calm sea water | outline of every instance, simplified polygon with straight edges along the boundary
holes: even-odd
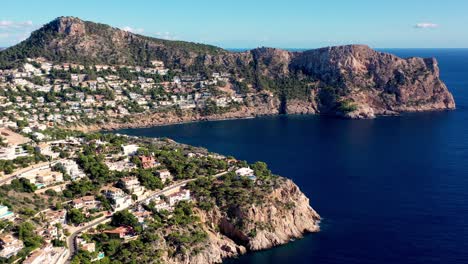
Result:
[[[286,245],[265,251],[248,254],[226,263],[445,263],[468,263],[468,50],[435,50],[397,49],[388,51],[401,56],[435,56],[439,61],[442,78],[454,94],[457,104],[457,111],[409,114],[398,117],[384,117],[373,120],[344,120],[314,116],[284,116],[232,121],[207,122],[119,131],[126,134],[155,137],[166,136],[181,142],[206,147],[213,151],[251,161],[262,160],[268,162],[274,172],[293,179],[310,199],[310,204],[323,216],[322,231]]]

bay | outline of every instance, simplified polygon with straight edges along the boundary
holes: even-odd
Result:
[[[458,108],[454,111],[407,114],[397,117],[382,117],[372,120],[346,120],[316,116],[281,116],[239,120],[193,123],[159,127],[120,130],[116,132],[132,135],[154,137],[168,137],[180,142],[205,147],[214,152],[230,155],[252,162],[259,160],[267,162],[274,173],[293,179],[310,199],[311,206],[323,217],[320,233],[308,235],[287,245],[264,251],[250,253],[237,259],[227,260],[226,263],[468,263],[468,49],[387,49],[381,51],[390,52],[402,57],[416,56],[429,57],[433,56],[438,59],[442,78],[454,95]]]

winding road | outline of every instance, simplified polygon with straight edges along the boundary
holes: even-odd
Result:
[[[103,217],[96,219],[92,222],[87,225],[77,229],[67,238],[67,245],[69,249],[68,252],[68,256],[65,258],[68,259],[66,263],[70,263],[71,260],[75,254],[78,249],[76,242],[76,237],[81,233],[93,227],[111,220],[111,217],[114,212],[113,213]],[[198,178],[193,178],[195,179],[190,179],[179,182],[164,189],[154,193],[149,197],[148,197],[136,202],[133,206],[140,203],[148,203],[152,199],[161,195],[163,195],[170,191],[185,186],[189,182],[196,180]],[[213,175],[214,178],[218,178],[230,172],[232,168],[231,168],[226,171]]]

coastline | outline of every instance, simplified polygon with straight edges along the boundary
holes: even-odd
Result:
[[[205,116],[195,115],[190,111],[186,111],[184,116],[177,116],[174,112],[164,113],[151,113],[134,115],[137,121],[123,122],[119,122],[117,120],[107,123],[95,124],[87,125],[83,124],[72,126],[60,127],[67,129],[84,132],[113,131],[124,129],[158,127],[185,124],[201,122],[223,121],[249,119],[253,119],[261,117],[287,115],[304,115],[323,116],[344,119],[360,120],[365,119],[373,119],[381,117],[391,117],[400,116],[403,114],[418,113],[443,112],[456,110],[456,108],[448,109],[433,108],[423,109],[407,109],[401,112],[385,112],[379,113],[374,116],[365,118],[361,117],[351,117],[342,115],[322,114],[315,111],[294,111],[285,113],[281,113],[277,110],[271,110],[271,112],[261,111],[255,114],[255,108],[243,107],[242,109],[234,112],[230,112]]]
[[[223,113],[207,115],[202,115],[191,110],[184,110],[178,113],[173,111],[165,112],[144,113],[133,115],[128,122],[119,122],[119,120],[112,120],[111,122],[94,124],[87,125],[83,124],[67,127],[64,128],[85,132],[103,131],[112,131],[121,129],[138,128],[181,124],[204,121],[217,121],[226,120],[249,119],[261,116],[271,116],[281,114],[279,110],[280,106],[280,103],[278,99],[271,97],[265,98],[255,98],[246,106],[242,106],[234,110]],[[306,114],[316,114],[315,110],[311,111],[302,111]]]

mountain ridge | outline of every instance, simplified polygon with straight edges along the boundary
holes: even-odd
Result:
[[[179,69],[183,72],[209,74],[215,71],[225,71],[235,77],[234,83],[241,80],[256,91],[272,91],[281,101],[280,113],[287,113],[287,104],[296,98],[309,103],[308,108],[313,108],[315,113],[338,115],[351,118],[371,118],[377,115],[395,114],[407,111],[446,110],[455,108],[455,101],[445,85],[440,79],[437,61],[433,58],[411,58],[403,59],[391,54],[376,51],[365,45],[351,45],[328,47],[303,51],[287,51],[282,49],[262,47],[242,52],[231,52],[214,46],[189,42],[165,40],[143,36],[102,24],[82,20],[75,17],[59,17],[31,34],[31,37],[17,45],[0,52],[0,67],[6,67],[13,62],[23,60],[28,57],[44,57],[52,61],[88,64],[133,65],[149,65],[152,60],[160,60],[170,69]]]

